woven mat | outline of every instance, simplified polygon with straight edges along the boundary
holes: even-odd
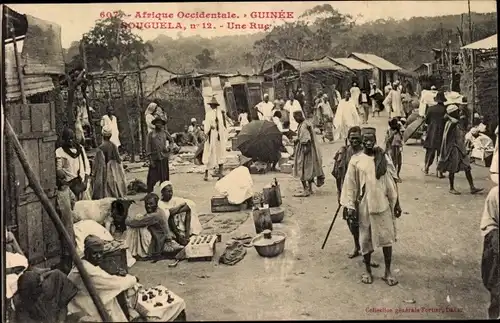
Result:
[[[200,214],[199,218],[203,228],[203,234],[211,234],[230,233],[234,231],[248,219],[250,212],[246,211],[247,212],[236,212],[213,214]]]

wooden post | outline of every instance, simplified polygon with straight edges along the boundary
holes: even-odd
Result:
[[[468,0],[468,17],[469,31],[469,35],[470,43],[474,42],[473,41],[473,33],[472,22],[471,15],[470,0]]]
[[[86,108],[89,124],[90,133],[89,134],[91,137],[92,141],[92,145],[93,147],[97,147],[97,142],[95,134],[95,131],[92,118],[88,100],[86,94],[84,94]],[[86,54],[85,45],[85,37],[82,37],[82,39],[80,43],[81,45],[81,49],[84,67],[85,72],[87,73],[89,72],[88,67]]]
[[[70,248],[70,252],[74,262],[82,278],[82,280],[89,293],[89,294],[95,305],[103,322],[113,322],[105,309],[102,301],[98,295],[96,290],[82,262],[70,237],[50,200],[43,190],[39,180],[29,164],[25,153],[17,137],[8,120],[5,120],[6,135],[10,143],[13,143],[13,147],[28,179],[29,185],[40,200],[44,208],[50,217],[59,233],[62,234],[66,242]]]
[[[473,117],[473,116],[476,110],[476,104],[475,81],[475,61],[476,59],[475,54],[475,50],[473,49],[471,49],[471,55],[472,63],[471,61],[472,77],[472,82],[471,80],[472,88],[472,99],[471,97],[472,103],[472,112],[470,117],[470,121],[472,125]]]
[[[144,150],[143,152],[142,150],[143,157],[145,154],[146,141],[147,137],[147,126],[145,118],[145,111],[146,107],[143,106],[145,105],[144,98],[144,93],[142,79],[142,71],[140,67],[138,57],[137,57],[138,79],[139,80],[140,96],[141,100],[140,101],[140,118],[142,133],[141,131],[141,136],[142,146]]]

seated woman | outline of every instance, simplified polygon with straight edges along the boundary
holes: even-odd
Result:
[[[26,323],[34,322],[53,323],[65,323],[68,312],[67,307],[69,302],[74,298],[78,291],[77,286],[71,282],[65,274],[58,270],[52,270],[41,273],[37,271],[28,270],[19,277],[18,284],[18,292],[14,295],[13,304],[15,309],[16,321]]]
[[[104,241],[95,236],[90,235],[85,240],[84,257],[82,260],[83,265],[89,277],[113,322],[127,322],[131,319],[137,317],[138,313],[131,308],[127,308],[128,298],[133,298],[139,288],[138,279],[134,276],[128,274],[120,275],[112,275],[108,273],[100,267],[101,260],[104,254]],[[100,316],[84,284],[81,276],[77,268],[74,268],[67,277],[78,287],[78,292],[68,305],[69,312],[81,317],[91,317],[93,322],[100,321]]]
[[[171,254],[182,250],[183,246],[176,241],[175,236],[169,229],[169,216],[181,213],[191,213],[190,207],[185,203],[180,204],[175,207],[168,209],[163,209],[158,207],[159,197],[153,193],[149,193],[144,199],[146,215],[142,216],[137,216],[133,218],[127,218],[126,225],[129,227],[126,242],[130,249],[137,249],[137,242],[142,244],[141,249],[147,248],[147,256],[157,260],[161,258],[164,254]],[[144,240],[142,236],[145,228],[149,231],[150,235],[149,242],[147,235]],[[187,245],[186,239],[182,239],[181,242]],[[133,234],[135,230],[135,235]]]
[[[168,215],[168,228],[171,236],[178,244],[185,246],[189,241],[190,236],[194,235],[198,235],[202,232],[202,227],[196,212],[196,206],[194,202],[190,200],[175,196],[174,197],[173,186],[170,181],[166,181],[160,184],[161,194],[161,201],[159,201],[158,206],[164,213]],[[182,205],[187,205],[189,210],[185,211],[181,211],[174,213],[171,211]]]

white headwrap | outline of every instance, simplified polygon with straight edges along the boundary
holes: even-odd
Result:
[[[145,112],[145,115],[153,114],[158,106],[156,103],[153,102],[149,104]]]
[[[161,183],[160,186],[160,191],[164,189],[165,187],[170,186],[174,186],[171,184],[173,183],[169,181],[165,181]]]

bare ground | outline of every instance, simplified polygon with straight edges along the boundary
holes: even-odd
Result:
[[[457,189],[464,193],[459,197],[448,193],[447,179],[439,179],[434,176],[424,176],[421,171],[423,160],[423,148],[418,145],[405,146],[400,188],[401,202],[404,213],[398,221],[398,241],[394,247],[393,271],[400,283],[393,287],[387,286],[380,278],[383,272],[383,257],[381,250],[374,252],[374,259],[382,265],[374,271],[375,279],[373,285],[365,285],[360,282],[363,267],[361,258],[348,259],[346,255],[352,248],[352,238],[344,221],[338,217],[325,249],[321,250],[322,243],[337,207],[335,183],[330,174],[333,155],[341,143],[321,144],[325,172],[328,181],[309,198],[295,198],[291,196],[300,184],[289,175],[277,173],[253,176],[256,192],[276,177],[281,185],[286,216],[282,224],[277,224],[273,227],[288,234],[284,254],[272,259],[261,258],[253,248],[248,250],[246,257],[234,266],[219,265],[214,262],[182,262],[175,268],[168,268],[168,260],[155,263],[139,262],[131,268],[131,273],[139,277],[144,285],[164,284],[186,300],[188,320],[251,320],[376,319],[475,319],[486,318],[489,297],[482,285],[480,274],[480,262],[482,247],[479,225],[486,192],[492,187],[486,167],[472,166],[477,187],[485,187],[485,194],[474,196],[468,194],[468,187],[464,174],[459,175],[456,180]],[[214,181],[203,182],[201,174],[172,174],[171,179],[175,186],[175,195],[195,200],[200,213],[210,213],[210,197],[214,194]],[[242,233],[255,234],[252,216],[235,231],[223,236],[223,242],[218,244],[217,255],[222,254],[226,241],[232,236]],[[381,143],[387,123],[386,117],[378,117],[370,122],[377,127]],[[134,174],[133,177],[145,179],[145,174]]]

